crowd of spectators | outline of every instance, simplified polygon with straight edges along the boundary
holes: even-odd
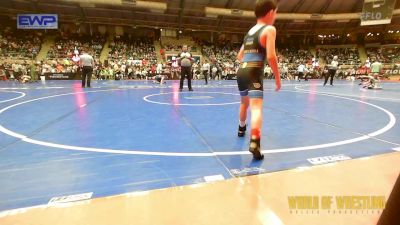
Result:
[[[17,35],[9,28],[0,30],[0,80],[5,78],[21,80],[22,77],[29,76],[35,79],[47,73],[79,73],[79,56],[84,50],[94,57],[96,62],[93,75],[100,79],[147,79],[157,74],[168,74],[177,69],[172,69],[172,63],[166,62],[157,62],[157,57],[154,42],[144,38],[133,38],[129,36],[116,36],[109,45],[110,50],[106,62],[100,62],[99,57],[106,40],[105,36],[97,35],[92,36],[76,34],[58,33],[54,45],[48,53],[45,60],[38,62],[34,60],[41,47],[43,38],[41,32],[21,31]],[[318,48],[315,57],[310,51],[293,48],[284,48],[278,50],[279,68],[282,73],[287,75],[294,74],[300,64],[304,64],[309,72],[319,71],[318,59],[321,58],[328,62],[337,54],[340,64],[348,67],[339,68],[338,74],[353,74],[355,69],[362,66],[357,48]],[[196,45],[201,46],[201,52],[205,58],[202,62],[198,61],[193,65],[193,72],[196,78],[200,78],[205,68],[209,68],[208,73],[212,78],[223,79],[229,75],[236,74],[240,64],[236,58],[241,45],[228,42],[220,43],[211,43],[196,41]],[[376,48],[366,48],[367,55],[372,63],[376,59],[381,62],[395,64],[400,62],[400,48],[395,46],[388,46]],[[181,51],[182,46],[170,42],[164,46],[164,50]],[[271,76],[271,69],[267,66],[264,74]],[[16,61],[8,61],[4,59],[11,59]]]
[[[71,59],[74,54],[79,54],[84,49],[91,55],[95,58],[99,57],[102,49],[106,40],[104,36],[100,35],[86,35],[76,34],[60,33],[56,38],[55,43],[51,50],[48,52],[47,57],[49,59],[63,59],[67,58]]]
[[[310,51],[306,50],[297,49],[293,48],[287,48],[285,49],[280,49],[278,52],[279,60],[281,63],[292,64],[298,64],[302,62],[302,63],[311,64],[313,56]]]
[[[358,50],[357,48],[319,48],[321,49],[317,49],[317,57],[322,58],[327,62],[329,62],[333,57],[334,56],[338,56],[340,66],[341,65],[360,65],[361,63]]]
[[[372,62],[376,60],[380,61],[382,63],[394,64],[400,62],[400,47],[374,47],[372,48],[366,48],[367,55],[368,57]]]
[[[97,75],[100,79],[107,78],[113,79],[116,77],[122,79],[143,79],[147,77],[151,74],[155,74],[157,63],[157,59],[154,42],[143,38],[134,38],[127,36],[116,36],[110,44],[109,46],[111,50],[109,53],[107,62],[103,64],[99,64],[96,69]]]
[[[35,58],[39,52],[41,48],[42,40],[42,33],[34,31],[24,31],[18,30],[18,32],[10,28],[5,28],[0,31],[0,57],[5,58],[5,57],[20,60],[30,60]]]
[[[219,76],[224,77],[230,74],[235,74],[238,69],[240,64],[237,60],[237,55],[240,49],[241,45],[239,44],[226,43],[222,44],[223,43],[216,44],[206,43],[202,43],[202,54],[210,60],[210,68],[212,77]]]

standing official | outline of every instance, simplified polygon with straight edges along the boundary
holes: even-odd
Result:
[[[333,80],[335,75],[338,68],[339,63],[338,60],[338,56],[334,56],[332,61],[331,62],[328,66],[328,72],[325,76],[325,78],[324,87],[327,83],[329,78],[330,78],[330,85],[333,86]]]
[[[300,62],[300,65],[299,65],[297,70],[298,74],[298,80],[300,83],[300,79],[303,78],[304,78],[305,81],[308,81],[307,74],[307,69],[305,65],[304,66],[303,62]]]
[[[205,79],[205,84],[208,85],[208,76],[210,72],[210,65],[207,60],[203,65],[202,68],[203,75]]]
[[[90,84],[92,74],[95,63],[93,57],[85,52],[87,51],[82,51],[82,55],[80,57],[80,66],[82,69],[82,88],[85,88],[86,84],[89,88],[91,87]]]
[[[193,91],[191,84],[192,77],[192,73],[191,69],[193,61],[192,55],[189,51],[188,53],[188,49],[187,45],[184,45],[182,48],[182,53],[179,54],[179,58],[181,69],[181,73],[180,86],[179,91],[182,91],[183,89],[183,85],[185,77],[187,77],[188,81],[188,85],[189,91]]]

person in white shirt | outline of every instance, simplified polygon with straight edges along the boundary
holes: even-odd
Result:
[[[212,71],[212,79],[216,79],[217,75],[218,69],[216,66],[213,66]]]
[[[158,63],[157,66],[156,71],[158,75],[161,75],[162,73],[163,65],[160,63]]]
[[[320,77],[320,68],[319,63],[316,59],[314,62],[313,60],[312,67],[313,71],[314,71],[316,76],[319,77]]]
[[[144,77],[147,81],[148,79],[148,75],[147,77],[148,73],[146,69],[143,69],[141,73],[142,77]]]
[[[306,80],[304,81],[308,81],[306,74],[307,70],[306,66],[301,62],[299,66],[298,65],[296,80],[298,80],[300,83],[300,79],[303,78]]]
[[[135,78],[142,79],[141,73],[140,69],[136,69],[135,74]]]
[[[82,88],[86,88],[85,87],[87,83],[87,87],[91,88],[90,84],[91,78],[93,71],[94,65],[95,67],[95,62],[92,56],[87,54],[86,51],[82,51],[82,55],[80,57],[80,65],[82,68]]]
[[[208,85],[208,77],[210,70],[210,65],[208,61],[207,61],[203,64],[202,68],[202,72],[205,79],[205,84]]]
[[[121,74],[121,79],[124,79],[125,76],[126,66],[124,62],[121,66],[120,70]]]
[[[176,57],[172,57],[171,66],[171,73],[172,79],[174,79],[178,78],[179,64],[179,63]]]
[[[128,78],[131,79],[132,79],[133,75],[133,70],[131,66],[129,66],[128,69]]]
[[[75,63],[79,63],[80,59],[79,55],[75,55],[72,57],[72,61]]]
[[[368,58],[365,63],[365,67],[369,69],[371,67],[371,63],[369,58]]]
[[[21,77],[20,78],[21,83],[25,83],[31,80],[31,76],[27,75],[29,74],[23,73]]]
[[[290,73],[289,75],[289,70],[287,64],[285,63],[282,68],[282,72],[284,76],[285,76],[288,81],[290,81],[292,79]]]
[[[264,75],[268,78],[266,79],[270,79],[272,74],[272,71],[271,66],[270,68],[267,64],[264,68]]]

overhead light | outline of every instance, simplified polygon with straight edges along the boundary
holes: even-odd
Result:
[[[375,34],[378,36],[381,34],[379,33]]]
[[[400,31],[395,32],[398,33],[400,32]]]
[[[182,30],[179,30],[179,33],[182,34]]]
[[[160,31],[163,31],[162,27],[161,29],[160,27]]]
[[[351,36],[349,35],[351,34],[347,34],[347,37]]]

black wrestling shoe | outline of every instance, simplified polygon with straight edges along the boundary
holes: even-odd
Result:
[[[253,158],[256,160],[260,160],[264,159],[264,155],[261,153],[260,144],[260,139],[253,139],[253,137],[250,141],[250,145],[249,150],[253,155]]]
[[[179,92],[182,92],[184,90],[180,89],[179,88]]]
[[[191,88],[190,87],[189,92],[193,92],[193,89]]]
[[[238,137],[244,137],[246,130],[246,126],[247,128],[246,124],[244,127],[241,127],[239,124],[238,133]]]

